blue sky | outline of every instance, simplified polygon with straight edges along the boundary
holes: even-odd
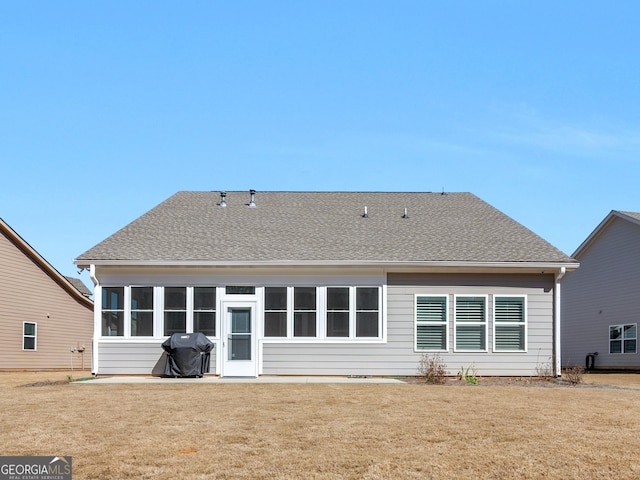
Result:
[[[496,1],[221,1],[54,2],[16,1],[0,2],[0,216],[60,272],[77,277],[73,259],[179,190],[471,191],[569,254],[573,252],[610,210],[640,211],[640,106],[639,2],[542,1],[518,2]]]

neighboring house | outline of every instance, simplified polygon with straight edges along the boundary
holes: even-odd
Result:
[[[562,364],[566,366],[586,366],[586,356],[595,353],[595,368],[640,368],[640,357],[637,344],[640,303],[640,213],[612,211],[577,249],[573,256],[580,261],[580,269],[567,275],[562,282],[562,310],[563,314],[562,331]]]
[[[161,344],[171,333],[201,331],[213,341],[212,373],[224,376],[255,376],[263,374],[312,375],[415,375],[422,354],[439,354],[453,376],[462,367],[475,366],[481,375],[533,375],[537,366],[549,362],[559,349],[558,282],[565,273],[579,264],[529,230],[470,193],[253,192],[179,192],[74,260],[78,266],[89,268],[96,288],[94,369],[96,374],[147,374],[161,371]]]
[[[0,339],[0,370],[41,370],[66,369],[82,367],[83,359],[86,368],[90,368],[93,328],[93,302],[87,297],[92,294],[82,283],[82,291],[78,288],[81,281],[63,276],[0,218],[0,328],[2,332]]]

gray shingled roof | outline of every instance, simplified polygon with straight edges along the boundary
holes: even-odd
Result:
[[[84,283],[81,279],[67,276],[64,277],[80,292],[80,293],[86,297],[90,297],[93,294]]]
[[[618,212],[620,213],[635,219],[638,220],[640,220],[640,213],[636,212],[632,212],[620,211]]]
[[[183,191],[177,193],[150,211],[78,257],[76,263],[83,265],[103,261],[195,262],[199,261],[220,262],[425,262],[438,261],[479,262],[547,262],[574,263],[572,259],[532,232],[472,194],[468,193],[347,192],[258,192],[255,197],[256,207],[249,208],[249,192],[227,192],[225,209],[219,206],[220,193]],[[365,205],[368,210],[368,218],[362,217]],[[406,207],[409,218],[402,218]]]

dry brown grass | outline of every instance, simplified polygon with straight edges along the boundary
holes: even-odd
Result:
[[[640,477],[636,453],[640,447],[639,391],[635,389],[580,387],[494,386],[359,385],[315,384],[291,385],[267,384],[68,385],[18,386],[47,379],[34,374],[23,374],[25,381],[11,378],[17,374],[0,374],[0,418],[2,425],[0,448],[4,455],[73,455],[74,478],[219,479],[243,478],[258,479],[379,479],[540,478],[567,479]],[[48,374],[48,380],[64,380],[65,373]]]

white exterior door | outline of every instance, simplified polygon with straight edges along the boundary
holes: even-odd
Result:
[[[256,320],[256,302],[251,302],[224,301],[223,306],[223,312],[224,316],[222,338],[222,369],[221,376],[257,377]]]

